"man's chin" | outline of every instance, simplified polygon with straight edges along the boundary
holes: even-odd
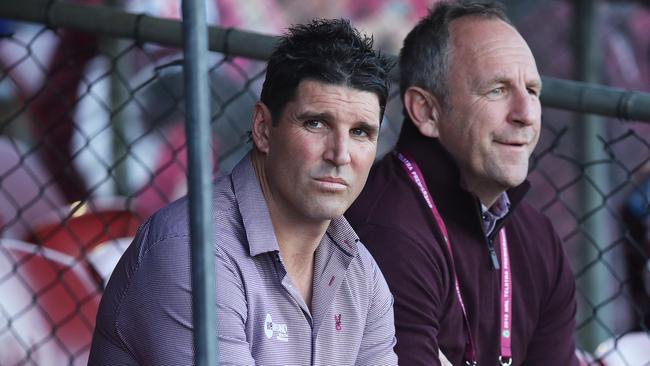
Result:
[[[520,185],[526,180],[527,176],[527,175],[522,176],[512,177],[506,180],[503,185],[504,189],[504,191],[509,189],[514,188]]]
[[[317,221],[321,221],[332,220],[339,217],[343,215],[349,206],[338,205],[333,207],[322,206],[311,209],[308,215],[313,219]]]

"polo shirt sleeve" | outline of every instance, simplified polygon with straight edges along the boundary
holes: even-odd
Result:
[[[246,333],[246,326],[248,314],[247,302],[244,285],[235,259],[229,256],[221,249],[217,247],[216,254],[217,307],[219,355],[219,365],[255,365],[252,355]]]
[[[129,248],[116,268],[102,300],[98,317],[98,326],[95,332],[89,365],[194,365],[194,356],[190,251],[189,236],[185,234],[165,234],[154,239],[154,235],[149,235],[150,228],[148,222],[141,229],[133,244]],[[217,323],[215,327],[218,333],[219,360],[221,365],[255,365],[245,333],[246,303],[241,278],[238,274],[237,268],[229,258],[218,249],[216,253],[215,268],[217,279]]]
[[[151,222],[147,222],[140,229],[138,234],[121,259],[114,271],[102,299],[98,315],[98,328],[95,333],[89,364],[94,365],[136,364],[141,365],[188,365],[193,363],[193,340],[191,310],[191,294],[189,238],[186,234],[166,234],[156,237],[152,233]]]
[[[395,332],[393,306],[393,298],[386,282],[376,262],[363,246],[360,246],[359,254],[367,258],[364,262],[368,262],[370,265],[369,277],[371,278],[371,300],[359,352],[357,356],[356,365],[397,365],[397,357],[394,351],[394,347],[396,343]]]
[[[545,300],[541,308],[539,320],[527,350],[525,364],[530,366],[557,365],[578,366],[579,363],[575,355],[575,319],[577,308],[575,297],[576,288],[574,276],[560,239],[548,219],[544,218],[546,228],[545,232],[552,233],[543,245],[548,246],[548,259],[542,265],[548,266],[547,272],[550,273],[550,283]]]
[[[424,244],[402,232],[392,228],[371,224],[364,224],[355,228],[364,241],[384,274],[395,301],[394,306],[397,343],[395,349],[401,365],[440,365],[438,340],[439,320],[444,312],[443,303],[445,287],[441,274],[439,253],[434,253],[431,246]]]

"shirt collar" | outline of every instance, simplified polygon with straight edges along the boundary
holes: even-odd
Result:
[[[510,207],[510,201],[506,192],[503,192],[497,199],[495,203],[488,209],[485,205],[481,203],[481,212],[482,210],[481,218],[482,226],[486,236],[490,236],[495,227],[497,222],[497,221],[503,218],[508,214]]]
[[[350,257],[355,257],[358,251],[358,247],[359,239],[355,232],[343,215],[332,220],[327,230],[327,235],[337,247],[340,250]]]

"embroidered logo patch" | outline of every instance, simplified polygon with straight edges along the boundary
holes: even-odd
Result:
[[[264,332],[267,338],[273,338],[274,335],[276,335],[276,339],[280,341],[287,342],[288,340],[288,330],[286,324],[279,324],[273,323],[271,315],[267,313],[264,324]]]

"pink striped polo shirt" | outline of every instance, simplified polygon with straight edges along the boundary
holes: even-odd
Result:
[[[248,155],[234,169],[231,175],[221,178],[216,184],[213,204],[217,286],[217,327],[220,365],[396,365],[393,300],[386,283],[376,263],[343,217],[333,219],[315,254],[312,306],[308,308],[289,278],[280,255],[266,203]],[[141,227],[136,238],[119,263],[110,280],[100,306],[89,365],[189,365],[193,363],[190,269],[190,254],[186,199],[181,199],[158,212]]]

